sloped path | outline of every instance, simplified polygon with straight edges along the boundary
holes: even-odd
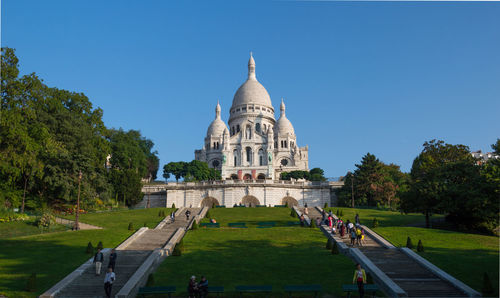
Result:
[[[102,227],[92,225],[80,222],[79,223],[80,230],[85,230],[98,229],[102,229]],[[62,224],[65,225],[69,225],[74,226],[75,221],[73,220],[69,220],[64,218],[56,217],[56,223]]]
[[[191,212],[190,221],[187,221],[184,213],[187,208],[182,208],[181,213],[176,218],[175,223],[170,223],[170,220],[162,227],[154,229],[148,229],[125,247],[117,250],[117,260],[115,268],[116,280],[113,285],[112,296],[116,295],[154,249],[163,247],[173,235],[178,228],[187,228],[190,222],[195,215],[199,213],[200,208],[188,208]],[[55,297],[105,297],[103,285],[104,275],[105,270],[108,264],[109,257],[109,253],[106,253],[101,276],[95,276],[95,267],[91,266],[84,271],[83,274],[61,290]]]
[[[377,241],[370,234],[365,234],[365,240],[362,246],[355,246],[373,263],[394,282],[407,293],[409,297],[466,297],[466,295],[447,281],[442,279],[426,268],[421,265],[397,248],[386,248]],[[311,219],[321,217],[321,213],[315,208],[309,208],[309,215]],[[337,241],[341,241],[349,246],[350,242],[349,235],[345,235],[342,240],[338,233],[334,237]],[[299,208],[302,213],[304,208]]]

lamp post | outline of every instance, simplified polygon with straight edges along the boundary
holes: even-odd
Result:
[[[81,169],[79,172],[78,181],[78,189],[77,202],[77,206],[75,216],[75,223],[74,228],[75,230],[79,230],[80,229],[79,224],[79,219],[80,201],[80,191],[82,175]]]
[[[147,203],[147,207],[149,210],[150,206],[150,191],[148,188],[147,194],[148,198]]]
[[[354,178],[353,173],[349,172],[349,175],[351,179],[350,178],[351,182],[351,207],[353,208],[355,207],[354,198],[353,180]]]

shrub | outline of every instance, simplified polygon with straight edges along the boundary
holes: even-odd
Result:
[[[198,225],[196,221],[193,221],[193,223],[191,227],[191,230],[197,230],[198,229]]]
[[[99,249],[103,250],[101,249],[103,249],[103,245],[102,241],[99,241],[99,242],[96,248]]]
[[[0,223],[6,222],[21,221],[28,220],[29,218],[29,216],[23,213],[17,213],[13,211],[0,208]]]
[[[336,216],[339,217],[340,216],[339,209],[337,209]]]
[[[336,242],[333,242],[331,253],[335,255],[339,254],[339,252],[338,247]]]
[[[175,203],[172,203],[172,204],[171,208],[176,209]]]
[[[26,291],[31,292],[36,292],[36,273],[32,273],[30,277],[28,279],[26,287]]]
[[[326,245],[326,249],[331,250],[333,245],[332,242],[333,242],[331,238],[328,238]]]
[[[131,221],[128,226],[128,230],[133,231],[134,229],[133,224]]]
[[[417,251],[420,252],[424,252],[424,248],[421,240],[419,240],[417,247]]]
[[[413,245],[410,237],[408,236],[407,238],[406,247],[410,249],[413,249]]]
[[[93,254],[94,250],[94,248],[91,242],[88,242],[87,248],[86,249],[86,253],[89,254]]]
[[[285,204],[286,209],[287,208],[289,207],[288,202],[285,203]]]
[[[212,208],[216,208],[216,204],[214,202],[212,205]]]
[[[291,211],[290,216],[295,218],[296,216],[296,214],[293,208],[291,208]]]
[[[154,276],[153,274],[149,274],[148,277],[146,284],[147,288],[148,287],[154,286]]]
[[[143,227],[147,227],[147,223],[145,223],[144,222]]]
[[[494,297],[498,295],[498,293],[496,293],[493,287],[490,279],[487,273],[485,272],[484,271],[483,278],[483,283],[481,291],[484,298],[485,297]]]
[[[372,224],[372,228],[375,228],[379,226],[378,220],[375,218],[374,217]]]
[[[310,223],[309,227],[312,228],[317,228],[315,221],[311,219],[310,222]]]
[[[211,218],[210,210],[209,212],[208,210],[205,216],[205,218]]]
[[[343,215],[343,211],[344,210],[340,209],[340,213],[339,216],[342,217],[343,217],[344,213]]]
[[[184,251],[184,247],[183,240],[182,238],[180,242],[176,244],[172,253],[173,256],[181,256],[183,251]]]
[[[44,214],[37,219],[36,224],[39,228],[48,228],[52,225],[55,224],[55,217],[51,214],[47,212],[45,212]]]
[[[325,202],[324,207],[325,208],[329,207],[328,206],[328,203]]]
[[[162,210],[159,210],[158,215],[160,217],[162,217]]]

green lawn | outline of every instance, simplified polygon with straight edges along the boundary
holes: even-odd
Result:
[[[54,232],[64,231],[69,229],[67,226],[58,224],[52,225],[49,229],[45,229],[41,230],[35,225],[36,217],[30,217],[30,219],[25,221],[21,221],[4,223],[0,223],[0,239],[4,238],[8,238],[22,236],[41,234],[44,234]]]
[[[227,227],[227,224],[231,222],[245,222],[248,227],[257,226],[257,222],[265,222],[274,221],[279,226],[286,226],[289,221],[298,221],[298,219],[290,216],[291,210],[290,208],[244,208],[240,207],[238,208],[212,208],[209,210],[210,218],[214,219],[221,224],[221,227]],[[201,222],[207,222],[210,220],[206,218]]]
[[[359,214],[360,222],[370,228],[372,227],[373,219],[376,218],[379,223],[379,226],[383,227],[386,226],[404,226],[416,224],[425,222],[425,215],[418,213],[403,214],[399,212],[391,211],[386,211],[374,209],[356,209],[341,207],[333,207],[324,209],[327,211],[331,210],[335,215],[338,210],[342,210],[343,214],[341,217],[345,222],[348,218],[350,221],[354,221],[356,212]],[[435,217],[441,217],[439,214]]]
[[[95,247],[101,240],[105,247],[115,247],[134,232],[127,229],[129,222],[133,222],[136,230],[145,224],[152,229],[162,218],[158,217],[159,208],[147,209],[88,214],[81,215],[82,222],[105,227],[101,230],[70,231],[0,239],[0,293],[9,297],[32,297],[42,293],[91,257],[84,252],[90,240]],[[31,273],[37,273],[37,292],[31,293],[24,291],[27,279]]]
[[[283,227],[290,221],[299,221],[290,216],[290,208],[210,208],[210,216],[222,224],[220,229],[203,228],[187,233],[184,239],[185,251],[181,257],[168,257],[161,265],[154,275],[155,285],[175,285],[181,295],[186,294],[186,287],[190,276],[195,274],[198,278],[202,275],[207,276],[210,284],[224,286],[226,291],[231,293],[236,285],[272,285],[275,292],[279,294],[284,285],[293,284],[321,284],[326,292],[341,296],[341,284],[350,282],[355,264],[348,258],[342,255],[332,255],[330,251],[325,249],[326,239],[318,229],[295,227]],[[279,227],[264,229],[255,228],[258,221],[275,221]],[[228,222],[247,222],[248,229],[227,228]]]
[[[434,264],[478,291],[481,292],[483,273],[487,271],[494,286],[498,291],[499,281],[499,238],[495,236],[488,236],[464,233],[435,229],[430,229],[415,227],[379,227],[374,230],[397,246],[405,246],[408,236],[412,239],[412,243],[416,246],[419,240],[422,240],[425,250],[425,252],[419,254]]]

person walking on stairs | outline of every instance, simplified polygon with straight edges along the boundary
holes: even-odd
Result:
[[[175,221],[175,211],[173,211],[170,216],[171,220],[171,223],[174,223]]]
[[[308,215],[308,206],[306,203],[304,209],[304,214],[307,215]]]
[[[116,278],[116,276],[111,267],[108,267],[108,271],[105,276],[104,283],[104,288],[106,296],[106,297],[110,298],[111,296],[112,289],[112,285]]]
[[[102,251],[101,253],[101,249],[98,249],[94,257],[93,263],[95,264],[96,273],[96,277],[97,276],[101,274],[101,270],[102,264],[104,260],[104,257]]]
[[[113,273],[115,271],[115,267],[117,256],[115,249],[112,249],[109,258],[109,260],[108,269],[109,267],[112,268]]]
[[[186,210],[185,214],[186,216],[186,220],[189,221],[190,214],[191,214],[190,210]]]
[[[354,273],[353,280],[353,284],[357,283],[358,287],[358,290],[360,298],[363,298],[364,296],[364,284],[366,284],[366,274],[364,269],[362,269],[360,263],[356,264],[356,269]]]

